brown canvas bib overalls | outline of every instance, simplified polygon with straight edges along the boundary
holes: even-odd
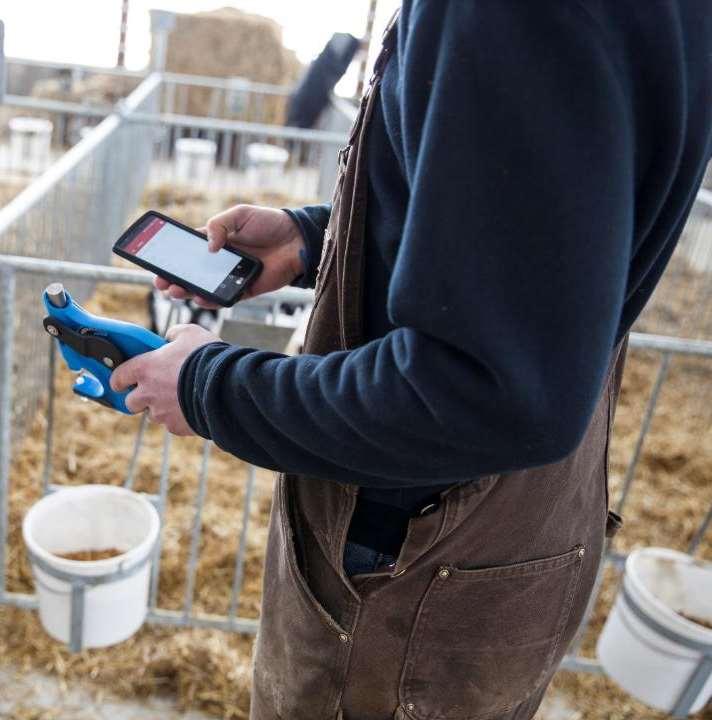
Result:
[[[497,476],[480,477],[444,490],[435,511],[412,520],[395,566],[347,579],[343,569],[344,547],[359,488],[311,477],[284,475],[278,481],[269,529],[261,624],[256,645],[251,720],[482,720],[531,718],[584,613],[598,567],[607,523],[607,446],[624,354],[619,348],[614,355],[608,379],[582,443],[574,453],[556,464]],[[318,355],[356,347],[363,342],[361,329],[363,252],[367,189],[365,136],[378,95],[381,74],[395,43],[395,26],[387,31],[374,74],[346,148],[339,153],[339,171],[316,289],[316,298],[304,351]]]

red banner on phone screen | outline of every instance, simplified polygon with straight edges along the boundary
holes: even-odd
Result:
[[[132,255],[137,255],[140,250],[158,233],[165,224],[165,221],[159,218],[152,218],[150,222],[123,248]]]

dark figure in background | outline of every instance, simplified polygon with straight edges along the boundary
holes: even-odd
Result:
[[[362,44],[358,38],[346,33],[335,33],[320,54],[311,64],[300,81],[289,102],[286,124],[293,127],[312,128],[329,101],[330,96],[336,85],[346,72]]]

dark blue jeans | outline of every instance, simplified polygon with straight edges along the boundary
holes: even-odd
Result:
[[[395,557],[391,555],[380,552],[354,542],[347,541],[345,548],[343,565],[345,572],[348,577],[359,574],[373,572],[383,565],[391,565],[395,563]]]

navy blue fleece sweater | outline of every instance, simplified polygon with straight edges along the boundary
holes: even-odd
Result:
[[[397,51],[386,69],[381,97],[369,135],[369,182],[365,282],[366,344],[356,350],[328,355],[290,357],[217,343],[196,351],[184,364],[178,396],[192,428],[231,453],[261,466],[333,479],[370,488],[365,495],[406,507],[425,487],[557,461],[575,448],[591,418],[613,347],[631,326],[655,287],[685,222],[710,154],[712,95],[712,14],[709,0],[405,0],[399,25]],[[313,278],[329,207],[321,206],[295,211],[309,247],[308,278]]]

